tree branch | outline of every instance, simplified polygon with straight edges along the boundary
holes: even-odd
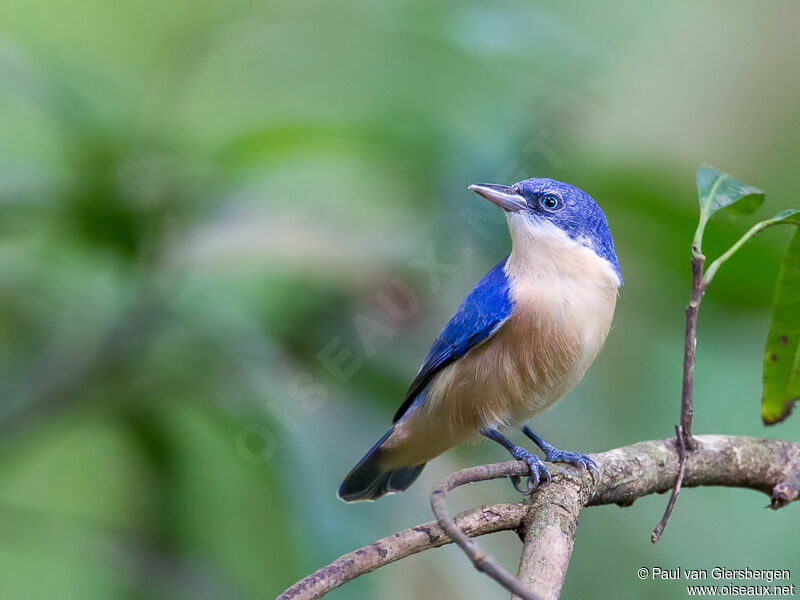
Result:
[[[523,548],[518,571],[518,578],[526,588],[537,592],[543,600],[557,600],[566,575],[574,543],[579,516],[588,499],[591,486],[586,484],[582,477],[577,478],[569,472],[557,475],[551,484],[532,496],[528,515],[524,518],[525,529],[523,539]],[[519,599],[515,595],[512,600]]]
[[[523,555],[518,575],[527,589],[544,598],[557,598],[565,576],[575,534],[575,524],[581,507],[608,504],[630,505],[638,498],[654,493],[664,493],[673,486],[679,462],[675,438],[665,440],[647,441],[593,455],[601,473],[598,481],[570,466],[552,465],[553,484],[537,491],[530,499],[518,504],[502,504],[463,513],[454,521],[458,530],[470,537],[506,530],[525,529]],[[780,508],[800,497],[800,443],[738,436],[705,435],[696,437],[697,451],[688,456],[685,465],[683,487],[712,486],[741,487],[760,491],[770,496],[772,508]],[[277,600],[310,600],[318,598],[356,577],[413,554],[450,543],[444,530],[435,523],[427,523],[395,534],[343,556],[333,563],[300,581],[279,596]],[[524,462],[511,461],[469,468],[451,475],[440,485],[450,489],[467,483],[529,473]]]
[[[738,487],[760,491],[772,497],[777,493],[776,488],[800,491],[800,443],[743,436],[704,435],[695,437],[699,449],[687,458],[684,477],[684,487],[713,486]],[[587,506],[617,503],[628,505],[638,498],[654,493],[665,493],[672,486],[679,461],[675,446],[675,438],[665,440],[644,442],[606,452],[594,457],[598,464],[603,463],[600,480],[593,486]]]
[[[359,576],[396,561],[420,552],[452,543],[452,541],[434,520],[388,536],[341,557],[327,566],[306,577],[281,594],[277,600],[296,600],[318,598]],[[522,520],[528,508],[519,502],[518,504],[500,504],[489,507],[485,506],[459,514],[456,518],[456,526],[467,535],[473,537],[501,531],[516,530],[522,526]]]

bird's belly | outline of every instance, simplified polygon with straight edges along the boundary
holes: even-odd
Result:
[[[566,298],[533,298],[519,303],[514,313],[495,335],[443,371],[432,383],[424,408],[454,430],[468,429],[472,431],[506,426],[523,421],[546,409],[562,397],[579,382],[599,351],[609,331],[617,294],[589,289]]]
[[[425,392],[425,399],[396,425],[395,431],[386,443],[386,464],[392,466],[420,464],[465,441],[487,428],[502,428],[526,420],[548,408],[579,382],[601,348],[610,328],[616,301],[616,288],[588,285],[577,281],[571,284],[562,282],[555,289],[561,293],[553,293],[551,288],[538,288],[528,294],[522,289],[513,314],[494,335],[436,375]]]

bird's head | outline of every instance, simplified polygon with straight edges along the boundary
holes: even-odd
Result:
[[[598,204],[581,189],[566,183],[546,178],[531,178],[509,186],[490,184],[472,184],[469,188],[502,208],[507,214],[513,243],[524,242],[520,237],[531,238],[561,232],[569,240],[591,250],[601,258],[609,262],[621,281],[621,272],[612,237],[605,214]]]

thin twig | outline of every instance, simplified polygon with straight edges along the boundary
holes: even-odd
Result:
[[[686,319],[681,406],[681,425],[685,448],[690,451],[695,451],[696,445],[692,434],[693,408],[693,391],[697,334],[698,311],[706,286],[703,280],[703,268],[706,257],[694,250],[691,263],[692,269],[692,290],[689,304],[686,308]]]
[[[687,456],[683,433],[681,425],[676,425],[676,445],[678,450],[679,464],[674,487],[665,512],[660,522],[656,527],[651,536],[651,540],[654,544],[659,540],[673,511],[677,498],[681,488],[685,471]]]
[[[654,544],[659,540],[668,522],[674,508],[682,483],[682,475],[687,458],[687,451],[695,452],[698,446],[692,434],[693,410],[693,391],[696,354],[698,314],[701,301],[707,285],[703,278],[703,269],[705,261],[705,257],[695,245],[692,250],[692,289],[690,301],[685,310],[686,321],[684,351],[680,425],[676,426],[676,446],[679,450],[680,460],[674,487],[663,516],[651,535],[651,540]]]
[[[499,565],[495,559],[481,550],[476,543],[472,540],[458,527],[446,509],[446,494],[456,488],[465,484],[513,475],[517,476],[529,474],[531,468],[525,463],[519,460],[513,473],[508,473],[508,468],[503,463],[496,465],[488,465],[484,468],[470,469],[457,472],[447,477],[435,487],[431,495],[431,507],[441,527],[447,534],[464,552],[472,562],[476,569],[490,576],[506,589],[524,600],[542,600],[539,596],[524,586],[520,580]]]

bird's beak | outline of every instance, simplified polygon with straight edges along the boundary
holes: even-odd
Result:
[[[501,185],[491,184],[473,184],[468,188],[509,212],[516,212],[527,206],[525,198],[515,192],[509,187]]]

